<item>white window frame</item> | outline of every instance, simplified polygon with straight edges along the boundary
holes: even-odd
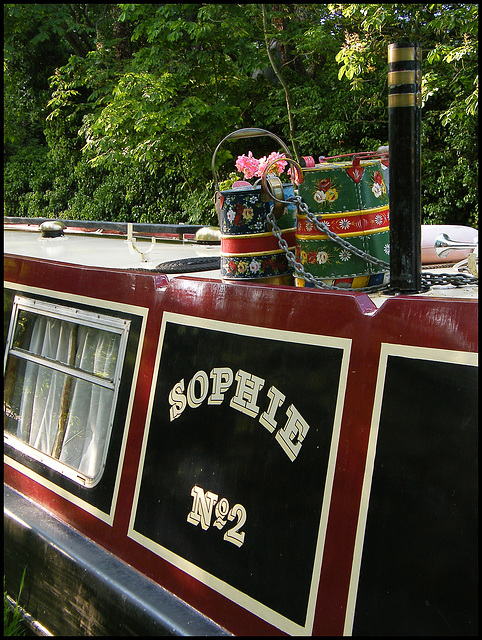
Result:
[[[4,431],[4,441],[18,451],[67,477],[84,487],[93,487],[99,482],[104,470],[111,437],[123,366],[125,360],[127,344],[131,321],[123,318],[31,298],[15,295],[13,302],[11,318],[7,338],[4,361],[4,376],[10,355],[25,361],[29,361],[113,391],[113,395],[102,460],[97,473],[92,478],[24,442],[12,434]],[[109,380],[68,365],[13,347],[13,342],[19,314],[21,310],[76,324],[103,330],[120,335],[119,347],[113,379]]]

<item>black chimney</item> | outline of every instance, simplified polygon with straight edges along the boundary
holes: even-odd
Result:
[[[393,292],[408,293],[416,293],[421,291],[421,207],[420,174],[421,75],[421,46],[417,43],[395,43],[388,46],[388,85],[389,91],[388,102],[389,124],[389,174],[390,238],[390,288]]]

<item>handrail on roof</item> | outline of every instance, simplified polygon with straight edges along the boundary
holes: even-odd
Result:
[[[194,234],[206,225],[172,224],[132,223],[134,233],[142,233],[177,234]],[[90,229],[102,229],[114,231],[118,231],[127,235],[127,222],[94,221],[88,220],[72,220],[58,219],[67,227]],[[48,220],[52,220],[57,218],[34,217],[36,218],[16,217],[4,217],[4,224],[16,224],[39,225]]]

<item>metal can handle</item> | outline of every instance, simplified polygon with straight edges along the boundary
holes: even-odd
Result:
[[[273,164],[274,164],[279,160],[273,160],[264,168],[262,176],[262,181],[263,187],[267,194],[270,199],[276,203],[287,204],[292,204],[291,202],[277,198],[270,190],[270,181],[267,179],[269,170]],[[303,174],[301,166],[297,162],[290,158],[284,159],[295,168],[298,178],[297,182],[300,184],[303,182]],[[294,184],[294,176],[292,176],[292,180]]]
[[[276,135],[266,130],[259,128],[243,128],[234,131],[227,135],[217,146],[213,154],[212,161],[212,172],[213,174],[215,191],[219,191],[219,185],[215,168],[215,160],[218,150],[225,141],[232,139],[267,136],[273,138],[283,149],[288,159],[292,157],[286,144]]]

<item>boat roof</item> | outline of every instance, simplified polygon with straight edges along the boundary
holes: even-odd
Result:
[[[39,227],[46,219],[4,218],[4,252],[8,254],[109,269],[118,269],[158,271],[160,266],[167,262],[179,261],[202,258],[215,260],[220,254],[219,230],[212,229],[214,240],[206,240],[206,228],[199,225],[183,225],[135,224],[103,222],[81,221],[61,221],[65,226],[63,235],[58,237],[44,237]],[[478,299],[478,286],[473,284],[462,286],[450,284],[433,284],[428,291],[418,294],[409,294],[425,297],[444,297]],[[460,263],[438,264],[422,265],[422,272],[438,275],[446,274],[454,276],[464,271]],[[166,274],[169,279],[190,275],[212,279],[222,279],[219,268],[197,271],[188,268],[184,271]],[[369,294],[375,305],[380,306],[387,297],[386,293]]]
[[[42,259],[46,259],[80,265],[98,267],[109,269],[156,270],[162,263],[192,258],[216,258],[220,252],[220,242],[209,243],[195,240],[195,233],[203,227],[195,225],[133,225],[133,242],[128,240],[127,224],[105,223],[99,222],[86,224],[71,220],[60,237],[43,237],[40,231],[40,223],[4,223],[4,251],[11,254]],[[208,277],[220,278],[219,268],[202,272]],[[137,231],[140,226],[141,232]]]

